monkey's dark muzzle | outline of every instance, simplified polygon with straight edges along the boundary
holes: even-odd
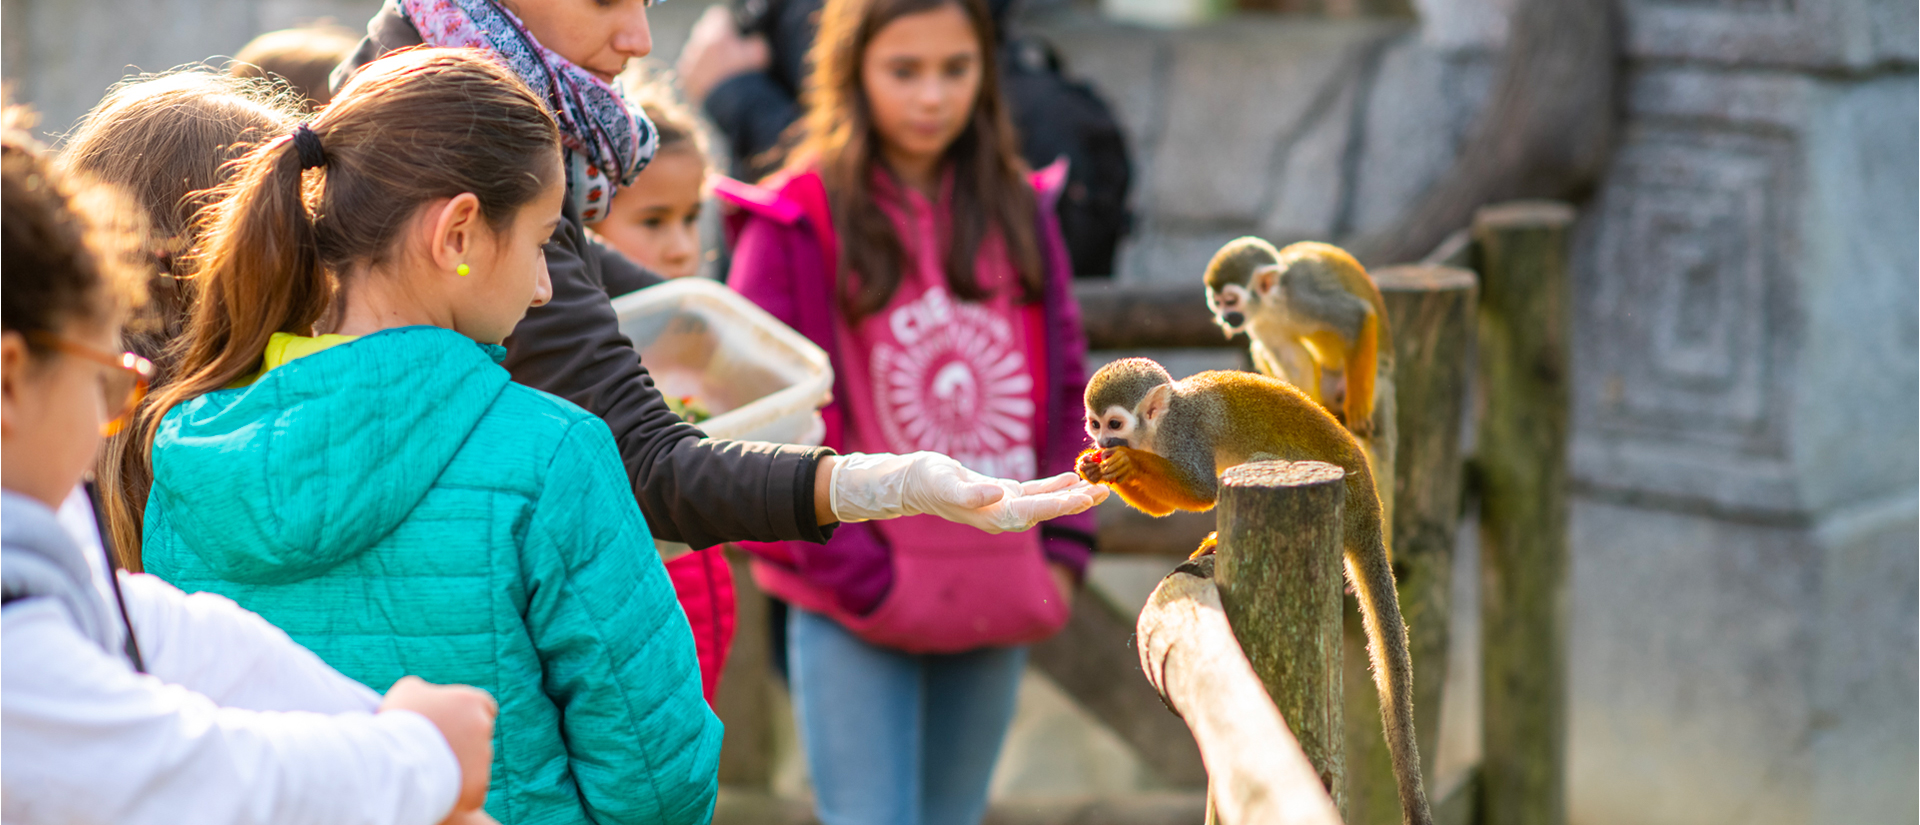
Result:
[[[1127,439],[1116,437],[1109,437],[1100,442],[1101,449],[1111,449],[1117,447],[1129,446]]]
[[[1245,314],[1237,311],[1231,311],[1220,316],[1221,323],[1230,330],[1236,331],[1242,328],[1246,322]]]

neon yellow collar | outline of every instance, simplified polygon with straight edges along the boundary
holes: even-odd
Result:
[[[232,386],[238,387],[251,385],[273,369],[293,361],[356,339],[360,336],[329,334],[310,337],[281,332],[272,334],[262,356],[263,360],[261,370]]]

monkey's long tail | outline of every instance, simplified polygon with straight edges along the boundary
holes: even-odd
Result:
[[[1367,636],[1373,676],[1379,696],[1385,734],[1397,781],[1404,822],[1410,825],[1432,825],[1432,818],[1424,787],[1414,725],[1413,684],[1409,646],[1390,566],[1386,562],[1385,546],[1375,534],[1352,546],[1362,552],[1347,552],[1348,577],[1354,583]]]

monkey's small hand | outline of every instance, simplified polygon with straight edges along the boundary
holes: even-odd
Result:
[[[1132,455],[1132,449],[1124,446],[1117,446],[1104,451],[1099,467],[1103,482],[1116,485],[1125,484],[1136,475],[1136,467]]]
[[[1101,474],[1100,467],[1102,452],[1101,448],[1091,447],[1079,454],[1076,460],[1075,472],[1084,480],[1090,483],[1099,484],[1104,480]]]

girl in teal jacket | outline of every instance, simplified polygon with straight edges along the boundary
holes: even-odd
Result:
[[[692,638],[639,512],[606,424],[571,403],[510,382],[499,344],[526,310],[551,295],[540,249],[559,219],[564,191],[556,124],[523,82],[475,51],[427,48],[393,54],[366,67],[318,118],[246,156],[198,249],[201,296],[174,384],[160,393],[143,420],[156,478],[145,513],[145,568],[188,590],[216,591],[263,615],[340,670],[378,690],[406,674],[485,687],[500,703],[488,813],[506,823],[705,823],[712,813],[721,727],[702,699]]]

